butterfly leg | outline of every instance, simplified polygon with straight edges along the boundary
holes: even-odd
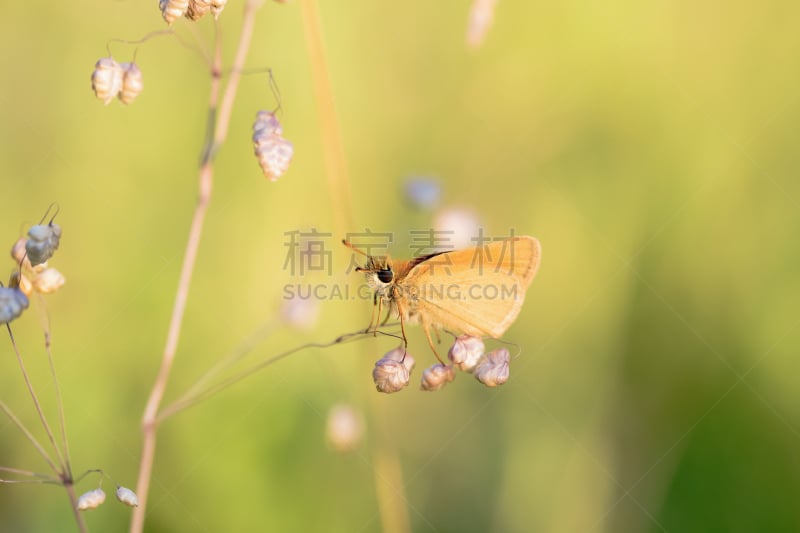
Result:
[[[377,316],[374,313],[369,325],[372,326],[373,318],[375,321],[375,325],[373,331],[373,336],[377,336],[377,330],[379,326],[380,319],[380,315],[382,310],[383,299],[379,297],[378,302]],[[373,313],[375,309],[373,306]]]
[[[439,355],[436,349],[431,336],[429,324],[423,320],[422,324],[424,331],[430,347],[436,357],[442,365],[446,365],[442,359]],[[438,331],[435,331],[438,340],[439,336]]]
[[[378,304],[378,300],[377,293],[375,293],[373,299],[373,307],[370,321],[367,327],[364,331],[364,333],[368,333],[372,330],[373,326],[373,323],[375,319],[375,311]]]
[[[395,305],[396,305],[400,321],[401,333],[403,341],[404,352],[403,357],[403,361],[407,352],[407,348],[408,344],[405,329],[405,325],[404,314],[401,305],[399,301],[395,300]]]

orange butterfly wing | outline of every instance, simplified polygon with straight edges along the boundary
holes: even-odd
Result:
[[[416,298],[415,307],[423,323],[427,325],[436,325],[475,336],[501,337],[516,318],[524,302],[525,292],[536,273],[541,260],[541,247],[539,241],[528,235],[489,243],[485,245],[431,256],[412,266],[406,277],[397,283],[407,294]]]

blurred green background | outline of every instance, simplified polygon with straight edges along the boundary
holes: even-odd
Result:
[[[147,531],[403,531],[403,519],[381,521],[380,500],[394,503],[414,531],[671,532],[675,531],[800,531],[800,404],[798,350],[800,183],[797,179],[800,77],[797,3],[681,2],[498,2],[494,25],[477,51],[464,45],[469,2],[321,2],[321,22],[352,194],[350,207],[331,199],[299,3],[263,5],[247,68],[272,68],[283,99],[283,132],[296,146],[289,174],[276,183],[265,181],[251,152],[250,129],[257,110],[276,107],[264,74],[243,78],[228,138],[216,161],[215,184],[167,403],[253,331],[279,315],[284,285],[300,280],[284,269],[286,232],[312,228],[331,233],[335,283],[359,282],[343,273],[349,258],[336,244],[335,212],[346,208],[351,231],[391,231],[400,236],[394,255],[406,255],[408,230],[429,228],[439,209],[470,209],[489,234],[531,234],[543,242],[543,262],[520,317],[505,337],[521,346],[506,386],[488,390],[466,374],[432,395],[415,390],[421,370],[434,362],[417,327],[409,334],[418,365],[411,386],[397,395],[379,395],[371,382],[372,363],[396,344],[386,337],[296,354],[165,423],[161,428],[148,511]],[[8,3],[0,25],[0,125],[0,239],[7,248],[56,201],[61,206],[62,246],[51,263],[68,277],[66,286],[47,300],[75,471],[101,467],[123,486],[135,487],[141,442],[139,421],[162,351],[196,192],[196,168],[205,127],[210,78],[201,60],[169,36],[138,46],[111,44],[117,61],[138,60],[146,89],[132,106],[103,105],[91,93],[89,77],[110,38],[136,39],[163,26],[155,2],[88,2]],[[75,528],[64,492],[55,486],[0,486],[0,529],[7,531],[69,531]],[[369,302],[322,301],[319,320],[306,331],[280,326],[247,357],[252,363],[306,341],[326,341],[367,324]],[[34,304],[12,327],[49,415],[56,414],[42,341],[41,306]],[[343,401],[362,414],[367,429],[360,446],[348,455],[334,452],[325,440],[326,412]],[[0,397],[44,441],[8,340],[0,344]],[[4,418],[0,423],[0,465],[45,472],[47,467],[15,427]],[[404,198],[404,182],[412,175],[436,176],[443,190],[437,211],[411,210]],[[123,531],[131,511],[111,501],[85,516],[93,531]],[[220,19],[229,64],[238,35],[242,2],[232,0]],[[192,30],[184,20],[174,26],[188,42],[211,43],[212,23],[205,18]],[[395,461],[403,478],[399,486],[382,474]],[[96,487],[94,477],[79,485],[79,493]]]

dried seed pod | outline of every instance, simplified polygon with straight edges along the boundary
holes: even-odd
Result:
[[[17,287],[0,287],[0,323],[8,323],[19,317],[29,304],[28,297]]]
[[[112,101],[118,94],[122,87],[123,79],[123,71],[120,65],[110,57],[98,59],[91,78],[93,91],[95,92],[97,98],[103,100],[106,105]]]
[[[19,288],[27,298],[33,293],[33,285],[29,277],[24,274],[17,272],[13,272],[11,280],[11,286]]]
[[[255,145],[255,153],[264,174],[270,181],[276,181],[287,171],[293,156],[293,147],[292,143],[281,137],[275,134]]]
[[[26,242],[26,249],[27,255],[33,267],[43,263],[51,257],[58,248],[60,242],[61,232],[60,225],[52,223],[45,225],[36,225],[31,227],[28,232],[29,237]]]
[[[227,3],[227,0],[211,0],[211,10],[213,15],[217,20]]]
[[[477,380],[489,387],[494,387],[505,383],[509,377],[509,351],[505,348],[498,348],[486,354],[481,360],[474,371],[474,375]]]
[[[132,490],[122,486],[118,486],[115,493],[117,500],[126,505],[132,507],[137,507],[139,503],[137,495]]]
[[[59,271],[54,268],[47,268],[33,278],[32,285],[37,292],[44,294],[49,294],[58,290],[65,282],[65,277]]]
[[[472,372],[485,352],[485,348],[484,344],[480,338],[466,335],[463,335],[456,338],[448,353],[448,357],[456,367],[465,372]]]
[[[389,393],[398,392],[408,385],[410,380],[410,373],[415,364],[413,357],[405,352],[404,348],[398,348],[389,352],[376,362],[373,372],[373,378],[376,388],[380,392]]]
[[[257,112],[256,120],[253,125],[253,140],[255,144],[261,139],[265,138],[270,135],[282,135],[283,133],[281,124],[273,112],[265,111],[262,110]]]
[[[198,20],[208,13],[212,4],[212,0],[190,0],[185,14],[186,18],[194,21]]]
[[[293,156],[293,144],[282,137],[282,128],[280,123],[273,112],[259,111],[253,126],[253,138],[255,154],[266,177],[274,182],[287,171]]]
[[[78,510],[87,510],[96,508],[104,502],[106,497],[105,492],[99,488],[82,494],[78,499],[77,506]]]
[[[170,25],[176,20],[185,14],[189,5],[189,0],[159,0],[159,9],[161,10],[163,19]]]
[[[363,424],[361,418],[357,412],[349,405],[340,404],[332,407],[328,414],[326,428],[326,437],[328,442],[336,451],[345,452],[355,449],[360,442],[363,434]]]
[[[11,256],[18,265],[22,261],[22,268],[27,269],[33,268],[27,256],[26,245],[27,239],[24,237],[20,237],[13,246],[11,250]]]
[[[129,104],[143,91],[143,85],[142,72],[135,63],[123,63],[120,65],[124,72],[123,76],[122,87],[118,95],[120,100],[125,104]]]
[[[440,389],[445,385],[455,379],[455,371],[452,365],[443,365],[438,363],[423,372],[421,383],[421,390],[426,391],[436,391]]]

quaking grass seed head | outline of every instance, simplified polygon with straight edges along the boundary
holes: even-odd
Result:
[[[213,15],[215,19],[218,19],[227,4],[227,0],[212,0],[211,5],[211,10]]]
[[[0,287],[0,324],[5,324],[10,322],[19,317],[25,309],[30,305],[27,296],[16,286],[10,287]]]
[[[452,365],[443,365],[438,363],[424,370],[421,381],[421,390],[426,391],[436,391],[442,388],[448,383],[453,381],[456,376],[455,371]]]
[[[118,94],[122,88],[124,71],[121,66],[111,57],[105,57],[98,60],[91,77],[92,84],[92,88],[97,98],[103,101],[106,105],[112,101]]]
[[[256,120],[253,125],[253,141],[256,142],[260,139],[270,135],[283,135],[282,127],[274,112],[261,110],[257,112]]]
[[[276,135],[272,135],[255,145],[255,155],[264,174],[270,181],[276,181],[287,171],[293,156],[293,147],[292,143],[281,137]]]
[[[118,94],[120,101],[127,105],[133,102],[138,95],[143,91],[143,78],[141,70],[134,62],[130,63],[122,63],[120,66],[123,70],[122,88]]]
[[[161,11],[163,19],[170,25],[176,20],[184,16],[188,8],[189,0],[159,0],[159,8]]]
[[[15,243],[12,247],[11,252],[11,256],[17,265],[22,261],[22,268],[27,269],[33,268],[27,256],[26,245],[27,239],[24,237],[20,237]]]
[[[258,111],[253,127],[252,139],[254,144],[254,151],[264,175],[271,181],[275,181],[287,171],[292,159],[294,151],[292,143],[282,137],[283,129],[274,112]]]
[[[448,353],[448,357],[455,367],[464,372],[472,372],[485,352],[485,347],[483,342],[480,338],[467,335],[463,335],[456,338]]]
[[[379,392],[390,393],[397,392],[408,386],[410,379],[410,373],[415,365],[414,358],[402,348],[397,348],[385,354],[379,361],[378,359],[373,370],[373,378],[376,388]]]
[[[128,488],[122,486],[118,486],[115,493],[117,500],[126,505],[132,507],[138,507],[139,504],[137,495],[134,491]]]
[[[184,16],[188,19],[194,21],[198,20],[208,13],[212,4],[212,0],[189,0],[188,6]]]
[[[105,501],[106,495],[104,491],[100,488],[98,488],[82,494],[78,499],[77,506],[78,510],[88,510],[97,508]]]
[[[50,267],[35,275],[31,281],[32,287],[35,291],[44,294],[50,294],[55,292],[65,284],[65,278],[63,274],[54,268]]]
[[[479,362],[474,371],[474,376],[480,382],[489,387],[493,387],[504,384],[509,378],[509,351],[505,348],[498,348],[486,354]]]
[[[31,227],[28,232],[28,238],[26,242],[26,248],[27,256],[32,266],[34,267],[47,261],[54,253],[58,249],[62,232],[59,224],[51,223],[46,225],[40,224]]]

